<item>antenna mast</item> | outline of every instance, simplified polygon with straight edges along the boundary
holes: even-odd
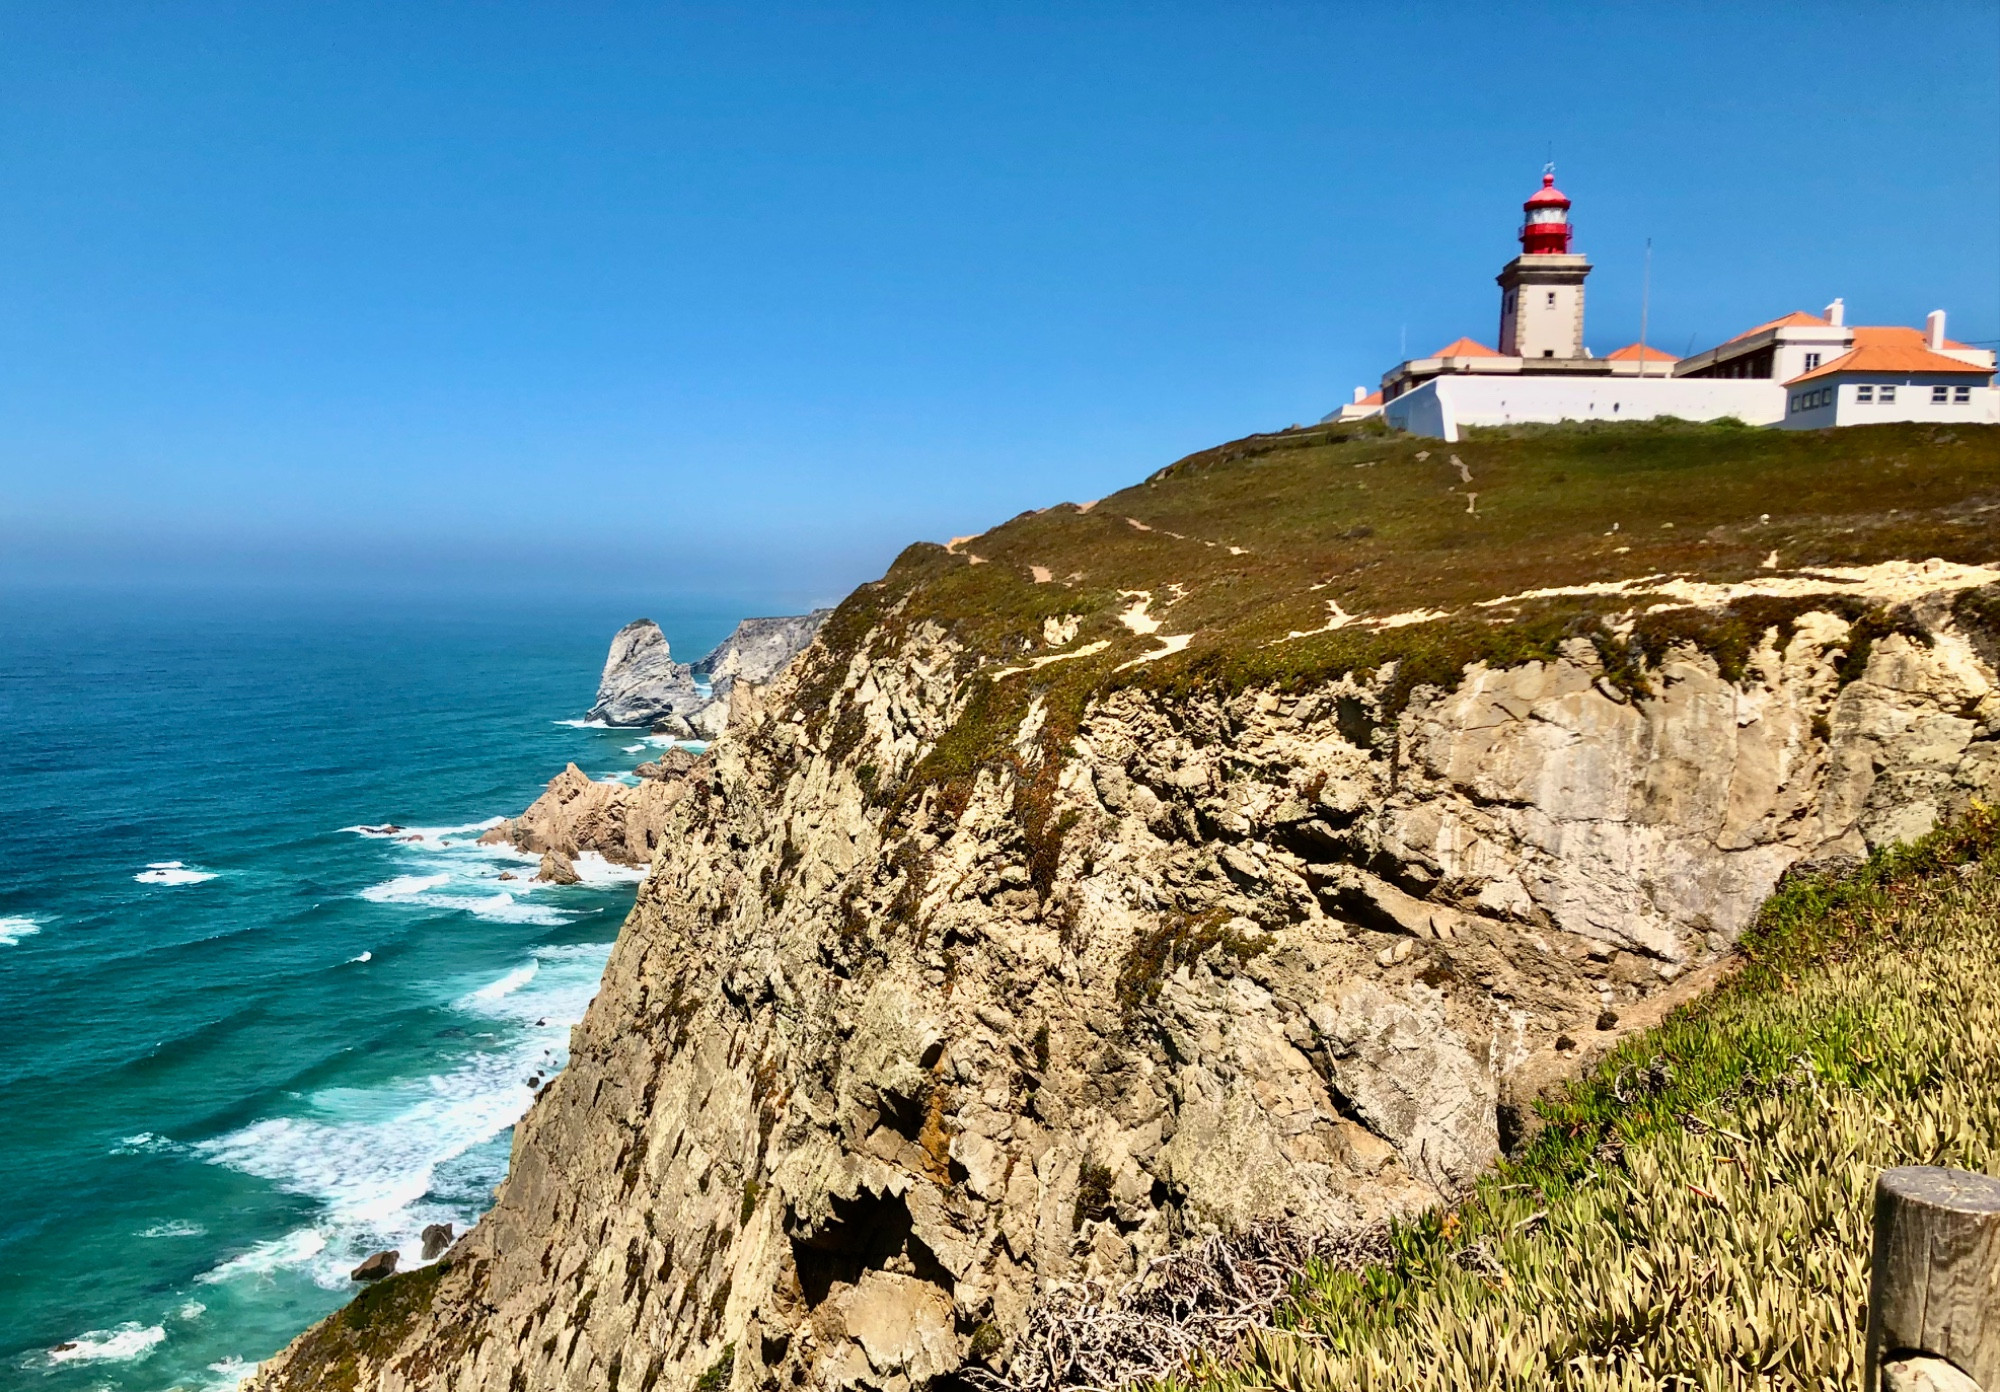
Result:
[[[1640,347],[1640,363],[1638,375],[1643,378],[1646,374],[1646,344],[1648,323],[1650,288],[1651,240],[1648,236],[1645,245],[1644,268],[1642,286],[1642,313],[1639,343]]]

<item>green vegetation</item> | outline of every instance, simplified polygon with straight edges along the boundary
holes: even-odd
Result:
[[[728,1386],[736,1352],[736,1344],[732,1341],[723,1348],[714,1362],[698,1376],[694,1383],[694,1392],[720,1392]]]
[[[1142,931],[1134,941],[1116,982],[1115,993],[1128,1025],[1139,1010],[1157,1000],[1166,979],[1180,966],[1190,964],[1214,949],[1244,963],[1269,949],[1271,938],[1241,933],[1229,927],[1230,915],[1226,909],[1214,908],[1193,916],[1182,913],[1171,915],[1153,929]]]
[[[1391,1261],[1361,1271],[1309,1269],[1273,1328],[1190,1378],[1213,1392],[1280,1387],[1302,1392],[1467,1387],[1494,1389],[1847,1388],[1859,1383],[1874,1174],[1885,1165],[1942,1164],[2000,1174],[2000,814],[1981,807],[1962,823],[1845,876],[1802,879],[1773,896],[1743,944],[1746,967],[1722,989],[1627,1043],[1543,1113],[1548,1125],[1518,1160],[1501,1164],[1464,1203],[1396,1230]]]
[[[1828,604],[1749,598],[1718,612],[1683,610],[1645,616],[1628,634],[1605,627],[1605,616],[1648,606],[1620,596],[1565,596],[1481,604],[1535,590],[1672,574],[1725,583],[1767,576],[1772,551],[1780,571],[1905,558],[1989,562],[2000,547],[2000,428],[1899,425],[1813,433],[1660,422],[1479,431],[1455,446],[1356,426],[1263,435],[1193,455],[1084,509],[1070,503],[1018,517],[955,548],[920,543],[903,552],[882,582],[859,589],[830,618],[801,703],[837,755],[860,736],[859,720],[828,713],[852,657],[878,628],[873,655],[886,656],[917,624],[937,624],[964,648],[967,705],[957,724],[897,787],[868,778],[870,798],[896,808],[969,779],[984,765],[1023,762],[1010,743],[1034,697],[1047,708],[1042,747],[1058,757],[1091,698],[1123,686],[1229,691],[1267,684],[1290,688],[1398,663],[1385,717],[1420,684],[1450,682],[1469,661],[1508,663],[1550,656],[1574,637],[1595,643],[1618,684],[1641,691],[1667,647],[1692,641],[1735,672],[1766,629]],[[1446,616],[1379,631],[1361,622],[1328,630],[1333,605],[1360,620],[1428,609]],[[1022,808],[1044,863],[1062,834],[1030,796]],[[1849,606],[1862,645],[1906,620]],[[995,679],[990,674],[1099,641],[1104,650]],[[1142,636],[1118,620],[1141,591],[1159,634]],[[1134,666],[1165,635],[1188,636],[1185,650]],[[1043,625],[1074,617],[1076,638],[1052,648]]]
[[[430,1266],[387,1277],[364,1288],[353,1300],[304,1335],[288,1367],[285,1385],[300,1392],[353,1392],[359,1385],[364,1363],[378,1364],[395,1351],[430,1305],[450,1263],[441,1261]]]

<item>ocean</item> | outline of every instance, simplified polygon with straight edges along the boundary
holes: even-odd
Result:
[[[581,727],[611,633],[636,613],[603,602],[514,606],[214,594],[174,596],[22,590],[0,594],[0,1249],[0,1388],[155,1391],[225,1387],[353,1293],[348,1271],[368,1253],[393,1246],[413,1265],[426,1223],[470,1224],[490,1201],[534,1079],[558,1070],[632,896],[636,873],[586,860],[581,886],[534,885],[532,859],[475,844],[481,828],[522,809],[569,760],[598,777],[629,771],[647,752],[638,733]],[[684,658],[721,640],[735,613],[653,612]]]

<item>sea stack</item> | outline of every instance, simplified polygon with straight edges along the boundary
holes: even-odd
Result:
[[[620,726],[648,726],[660,721],[682,720],[707,701],[693,681],[691,666],[674,661],[667,639],[653,620],[641,618],[623,627],[614,636],[589,718]]]

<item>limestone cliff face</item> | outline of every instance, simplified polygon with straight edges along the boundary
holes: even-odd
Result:
[[[818,646],[770,689],[738,703],[730,728],[658,811],[657,855],[564,1071],[517,1130],[511,1175],[400,1344],[362,1363],[365,1387],[686,1389],[711,1369],[731,1387],[913,1387],[976,1361],[1003,1367],[1030,1303],[1057,1281],[1122,1278],[1187,1238],[1273,1214],[1334,1227],[1436,1201],[1492,1160],[1519,1114],[1517,1090],[1564,1038],[1593,1041],[1600,1012],[1641,1013],[1666,983],[1723,952],[1787,868],[1908,837],[2000,782],[2000,704],[1992,666],[1952,624],[1946,595],[1917,601],[1909,631],[1876,639],[1843,680],[1844,620],[1820,613],[1767,633],[1734,683],[1692,649],[1669,657],[1641,696],[1609,681],[1587,641],[1551,661],[1468,673],[1390,710],[1383,678],[1225,696],[1113,690],[1059,743],[1031,703],[1008,762],[910,793],[902,779],[937,743],[982,681],[940,628],[920,622],[838,654]],[[311,1386],[316,1370],[281,1358],[259,1377],[264,1388]]]

